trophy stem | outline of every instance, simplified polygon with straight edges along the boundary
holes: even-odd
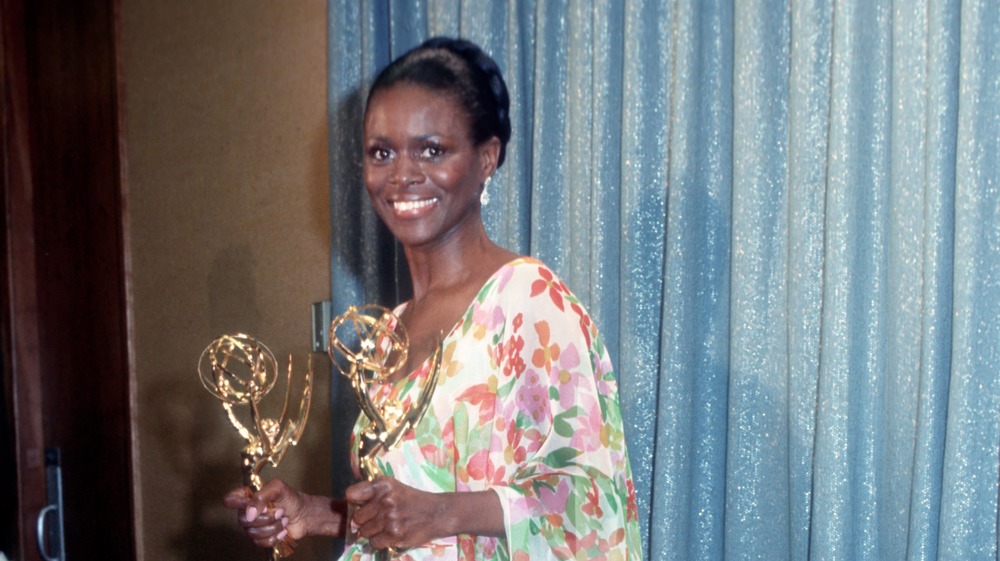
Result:
[[[254,454],[244,450],[241,454],[242,464],[243,485],[249,488],[251,493],[259,491],[262,487],[262,483],[259,474],[256,469],[257,460]]]
[[[262,483],[259,473],[264,464],[256,454],[248,450],[244,450],[241,454],[242,460],[243,483],[251,495],[261,489]],[[296,541],[287,535],[285,538],[273,546],[268,552],[267,561],[276,561],[291,556],[296,546]]]

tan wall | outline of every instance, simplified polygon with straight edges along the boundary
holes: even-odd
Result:
[[[329,297],[329,212],[326,122],[326,1],[318,0],[287,2],[272,0],[121,0],[123,63],[127,110],[126,140],[132,249],[139,475],[142,524],[139,537],[146,561],[256,558],[231,513],[220,506],[223,493],[240,484],[239,453],[242,442],[227,422],[218,401],[201,388],[196,371],[198,357],[208,342],[223,332],[248,331],[267,343],[284,364],[290,351],[303,365],[311,335],[310,304]],[[303,443],[291,450],[276,473],[310,492],[330,493],[329,371],[324,355],[315,355],[318,369],[315,403]],[[327,539],[301,543],[296,559],[322,559],[331,556]]]

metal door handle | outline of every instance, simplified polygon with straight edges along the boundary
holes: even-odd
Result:
[[[36,523],[36,534],[40,555],[46,561],[65,561],[64,532],[63,534],[62,490],[60,453],[58,448],[45,448],[45,455],[47,494],[49,504],[40,511]],[[50,514],[55,514],[55,526],[51,528],[47,522]],[[50,552],[50,548],[55,549],[54,553]]]
[[[53,504],[45,507],[41,510],[37,518],[37,536],[39,551],[42,557],[46,561],[61,561],[60,557],[49,554],[46,536],[46,517],[49,512],[58,512],[58,506]]]

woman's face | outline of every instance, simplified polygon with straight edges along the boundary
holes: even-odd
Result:
[[[463,232],[470,232],[481,222],[479,198],[481,184],[494,170],[500,143],[495,138],[476,146],[472,142],[467,114],[452,97],[420,86],[403,83],[378,92],[370,99],[364,125],[364,177],[367,190],[377,213],[405,247],[421,247],[460,239]]]

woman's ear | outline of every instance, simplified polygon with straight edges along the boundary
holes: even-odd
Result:
[[[501,144],[499,139],[494,135],[482,143],[479,148],[480,158],[482,166],[483,180],[493,176],[497,168]]]

